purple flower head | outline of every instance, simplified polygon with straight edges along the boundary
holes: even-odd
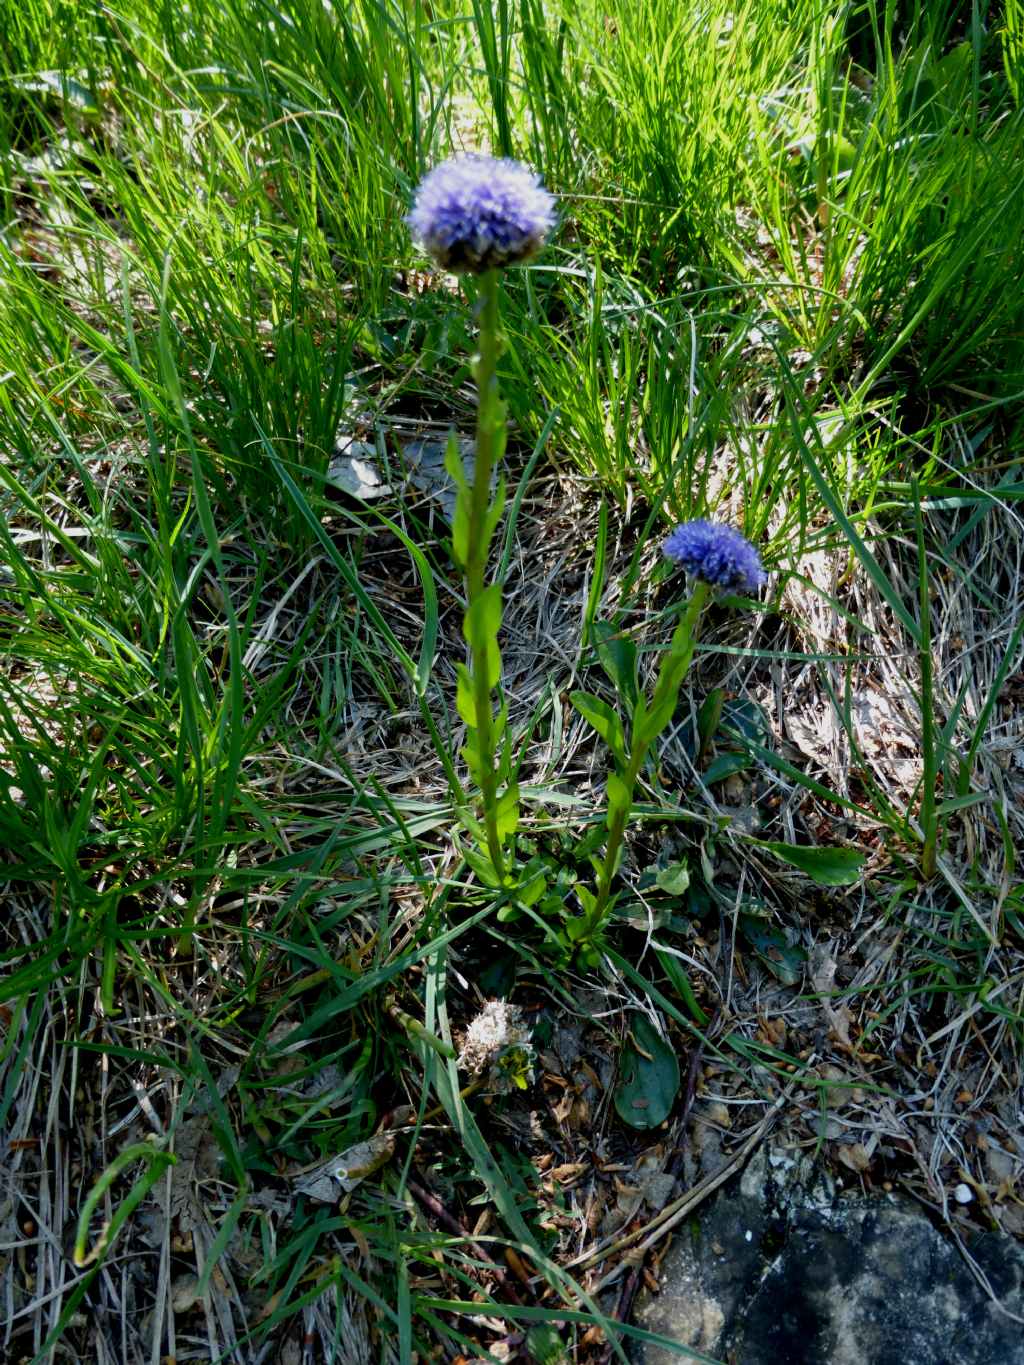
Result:
[[[527,260],[541,250],[555,224],[555,202],[536,174],[519,162],[476,154],[458,157],[435,166],[420,183],[406,221],[414,237],[440,266],[455,272],[478,273]]]
[[[664,542],[663,551],[666,556],[680,564],[690,573],[712,585],[729,590],[756,591],[767,580],[759,554],[752,544],[731,526],[699,519],[684,523],[676,527]]]

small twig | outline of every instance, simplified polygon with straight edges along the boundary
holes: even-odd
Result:
[[[703,1052],[703,1039],[698,1039],[691,1051],[680,1114],[678,1119],[679,1137],[666,1172],[677,1179],[683,1164],[686,1142],[686,1126],[695,1098],[696,1084]],[[634,1262],[621,1291],[614,1317],[617,1322],[624,1323],[629,1320],[642,1275],[642,1257]],[[601,1365],[609,1365],[615,1350],[614,1342],[608,1341],[601,1358]],[[714,1023],[714,1019],[708,1021],[709,1033]]]
[[[634,1254],[639,1257],[683,1220],[712,1193],[729,1179],[736,1170],[742,1167],[773,1125],[781,1109],[802,1081],[802,1072],[775,1101],[757,1128],[740,1148],[717,1170],[685,1194],[667,1206],[647,1224],[608,1245],[600,1246],[568,1263],[563,1269],[573,1269],[590,1265],[629,1248],[647,1234]],[[624,1267],[620,1264],[590,1292],[597,1293],[615,1280]],[[814,1055],[805,1063],[805,1070],[815,1061]]]
[[[666,1169],[674,1178],[678,1178],[684,1160],[686,1145],[686,1126],[695,1100],[697,1079],[704,1051],[703,1036],[697,1034],[697,1039],[691,1050],[681,1109],[678,1120],[680,1135],[671,1159]],[[713,1013],[706,1026],[706,1036],[710,1036],[718,1016]]]
[[[961,1236],[958,1228],[941,1206],[923,1197],[908,1180],[900,1180],[899,1184],[906,1194],[940,1220],[945,1231],[949,1233],[969,1272],[989,1299],[990,1307],[1019,1325],[1024,1325],[1024,1317],[1014,1313],[999,1297],[984,1270],[968,1249]]]
[[[633,1304],[641,1278],[641,1268],[639,1264],[633,1266],[622,1288],[614,1315],[614,1320],[620,1323],[625,1323],[631,1314]],[[614,1341],[609,1340],[605,1346],[600,1359],[602,1365],[609,1365],[616,1349]]]
[[[523,1301],[510,1281],[504,1268],[496,1262],[484,1246],[475,1241],[465,1225],[447,1211],[441,1201],[411,1178],[407,1183],[407,1189],[446,1229],[455,1235],[465,1238],[481,1260],[488,1265],[509,1301],[518,1306],[524,1306]]]

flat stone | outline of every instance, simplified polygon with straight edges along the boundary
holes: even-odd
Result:
[[[982,1232],[970,1241],[969,1252],[992,1286],[995,1303],[978,1282],[951,1238],[935,1226],[920,1206],[900,1196],[845,1194],[807,1159],[781,1150],[756,1153],[746,1169],[679,1233],[661,1267],[661,1291],[639,1302],[636,1324],[729,1365],[1024,1365],[1024,1330],[1017,1319],[1024,1317],[1024,1250],[1011,1238]],[[686,1357],[665,1348],[633,1343],[633,1359],[640,1365],[676,1365]]]

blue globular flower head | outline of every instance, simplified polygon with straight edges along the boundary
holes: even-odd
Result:
[[[406,221],[415,238],[439,265],[453,272],[478,273],[530,259],[542,249],[556,222],[555,201],[532,170],[517,161],[475,154],[453,158],[434,167],[420,183]]]
[[[667,557],[682,565],[688,572],[712,585],[728,590],[754,592],[765,583],[766,577],[759,554],[753,545],[730,525],[698,519],[678,525],[664,541],[663,552]]]

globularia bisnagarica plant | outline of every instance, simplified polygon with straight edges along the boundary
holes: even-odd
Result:
[[[555,225],[555,200],[529,168],[510,160],[471,154],[440,164],[422,180],[407,220],[413,235],[442,268],[475,278],[479,342],[474,368],[478,397],[474,466],[467,478],[454,434],[449,442],[446,466],[457,488],[451,551],[465,583],[466,605],[463,624],[469,662],[458,667],[457,709],[468,730],[463,755],[479,793],[479,815],[465,809],[460,814],[476,845],[465,850],[466,859],[486,884],[507,890],[510,901],[525,909],[545,901],[551,872],[536,859],[518,863],[514,838],[519,822],[519,800],[506,733],[507,705],[501,696],[501,583],[487,580],[490,545],[503,511],[504,483],[496,474],[503,455],[506,435],[505,412],[498,390],[497,363],[500,350],[498,315],[499,274],[502,268],[529,260],[541,250]],[[756,549],[730,526],[695,520],[677,527],[665,542],[664,553],[687,570],[693,581],[690,599],[662,660],[652,695],[636,701],[627,730],[617,710],[586,692],[573,692],[572,703],[610,748],[614,766],[607,783],[604,855],[593,859],[597,884],[592,890],[574,878],[572,888],[579,911],[572,909],[572,897],[559,896],[556,903],[568,918],[561,938],[586,966],[598,963],[601,934],[615,905],[614,883],[636,783],[656,740],[671,722],[694,652],[702,615],[713,588],[754,593],[766,577]]]
[[[438,264],[451,271],[476,276],[479,348],[474,367],[478,396],[475,459],[471,480],[467,480],[454,433],[449,441],[446,466],[457,488],[452,537],[452,555],[465,580],[466,604],[463,626],[470,662],[458,668],[457,709],[468,730],[463,753],[481,796],[483,826],[466,811],[462,817],[479,845],[466,854],[475,871],[496,886],[513,884],[506,848],[518,825],[520,801],[504,739],[508,707],[500,698],[501,664],[498,636],[502,616],[501,584],[486,581],[490,542],[503,510],[504,482],[499,476],[493,497],[490,483],[503,457],[506,436],[505,411],[498,392],[497,367],[500,345],[498,318],[498,285],[500,268],[530,259],[543,247],[555,223],[554,199],[529,169],[513,161],[476,155],[457,158],[435,167],[420,183],[408,221],[411,231]],[[494,708],[495,693],[500,694],[497,713]]]
[[[667,557],[684,567],[693,579],[692,594],[664,654],[650,699],[640,697],[632,711],[628,739],[618,714],[597,698],[581,692],[572,693],[573,704],[608,744],[615,764],[607,782],[606,848],[599,866],[596,894],[579,885],[576,889],[585,913],[567,928],[570,937],[591,949],[613,909],[612,881],[616,873],[635,786],[653,744],[671,722],[693,657],[703,611],[715,586],[728,591],[755,592],[766,579],[759,555],[752,545],[731,526],[696,519],[678,526],[667,538],[662,549]]]

